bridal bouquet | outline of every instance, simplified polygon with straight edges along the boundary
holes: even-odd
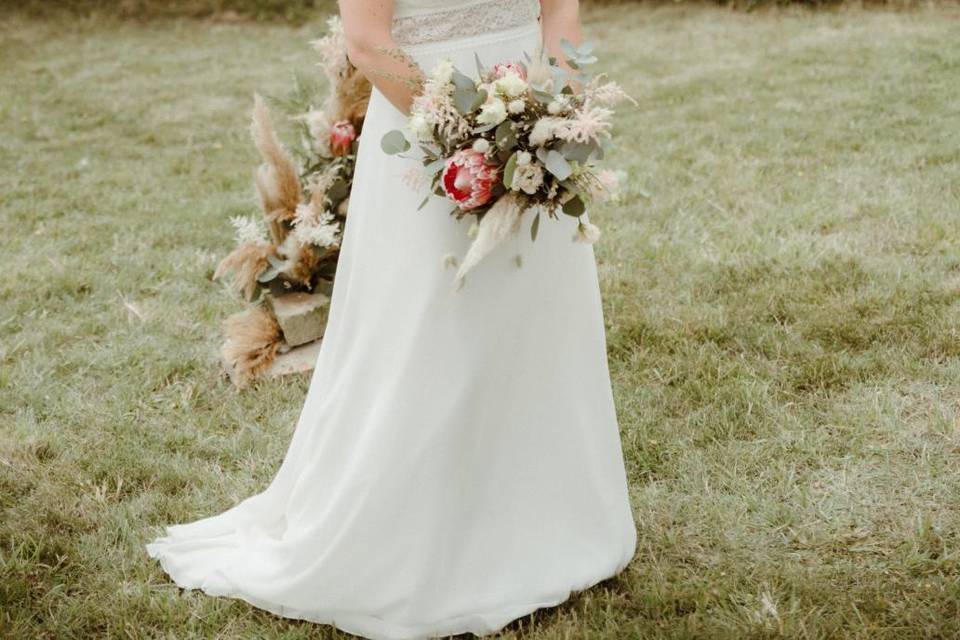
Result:
[[[458,218],[473,214],[477,219],[476,237],[458,269],[455,283],[461,287],[466,274],[508,236],[518,230],[523,212],[534,211],[529,234],[535,242],[542,216],[555,219],[561,213],[578,219],[578,230],[573,240],[593,243],[599,238],[599,229],[582,218],[589,203],[615,198],[619,179],[618,174],[595,167],[610,139],[615,104],[631,99],[618,84],[586,70],[595,60],[590,43],[577,47],[564,40],[565,66],[544,55],[485,68],[477,58],[477,79],[470,78],[447,61],[440,61],[423,82],[423,91],[414,100],[406,131],[394,130],[385,135],[380,144],[387,154],[401,154],[416,144],[422,152],[423,170],[434,195],[445,197],[454,205],[451,213]]]

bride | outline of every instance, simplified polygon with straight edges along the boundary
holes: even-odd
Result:
[[[451,272],[442,268],[446,256],[466,253],[469,222],[449,216],[449,204],[439,196],[417,212],[424,195],[402,179],[414,160],[385,155],[378,143],[385,132],[403,127],[418,74],[445,58],[464,71],[475,69],[475,54],[485,66],[534,55],[542,44],[559,58],[561,39],[579,40],[577,0],[340,0],[350,59],[375,84],[361,140],[326,334],[288,453],[268,488],[219,515],[172,527],[146,548],[178,585],[245,601],[279,615],[329,624],[367,638],[400,640],[466,633],[488,634],[537,609],[552,606],[622,570],[633,556],[636,541],[605,352],[605,337],[593,246],[572,242],[577,220],[565,216],[542,227],[535,245],[524,232],[503,243],[471,273],[461,291],[454,291]]]

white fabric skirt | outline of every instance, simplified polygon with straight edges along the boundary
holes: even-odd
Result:
[[[468,248],[470,219],[454,220],[447,201],[437,197],[417,212],[424,195],[401,180],[415,161],[385,155],[379,147],[382,134],[404,125],[404,116],[374,91],[365,123],[326,335],[287,455],[270,487],[220,515],[172,527],[146,548],[179,586],[244,600],[278,615],[330,624],[367,638],[397,640],[465,633],[488,634],[539,608],[551,606],[623,569],[632,557],[636,540],[607,365],[601,305],[593,247],[573,242],[575,219],[542,220],[536,243],[529,240],[529,213],[519,234],[501,246],[468,275],[463,290],[453,291],[453,269],[442,267],[446,255],[462,256]],[[540,41],[539,26],[532,25],[460,41],[409,48],[427,72],[439,58],[450,58],[464,73],[473,74],[475,52],[485,65],[533,54]]]

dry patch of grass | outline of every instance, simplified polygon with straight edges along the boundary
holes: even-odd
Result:
[[[954,36],[960,13],[947,7],[904,13],[865,12],[737,14],[705,8],[641,8],[623,5],[588,10],[589,31],[603,45],[604,63],[642,102],[622,123],[623,142],[611,158],[632,173],[631,195],[623,205],[594,213],[607,231],[599,253],[612,370],[640,536],[637,559],[622,577],[509,628],[507,638],[923,638],[960,636],[960,251],[960,44]],[[219,374],[215,353],[219,320],[237,306],[208,278],[230,241],[227,217],[253,209],[249,177],[255,158],[245,134],[252,91],[284,93],[291,68],[308,71],[314,61],[306,43],[319,29],[242,24],[47,22],[8,18],[0,46],[0,78],[9,91],[0,99],[0,381],[0,634],[16,637],[341,637],[330,629],[283,621],[239,603],[179,593],[141,549],[158,525],[217,512],[266,485],[283,454],[308,382],[304,378],[260,384],[255,393],[236,394]]]

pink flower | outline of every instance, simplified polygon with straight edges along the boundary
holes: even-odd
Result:
[[[508,62],[506,63],[499,63],[494,65],[491,71],[493,79],[499,79],[510,73],[515,74],[525,81],[526,79],[526,73],[522,65],[514,62]]]
[[[484,160],[484,154],[467,147],[458,151],[447,160],[442,176],[442,186],[447,196],[455,202],[460,209],[465,211],[484,205],[490,201],[492,188],[497,182],[499,175],[499,167],[487,165]]]
[[[352,142],[356,139],[356,132],[354,127],[348,120],[342,120],[333,124],[330,130],[330,148],[333,155],[338,156],[347,155],[350,151]]]

